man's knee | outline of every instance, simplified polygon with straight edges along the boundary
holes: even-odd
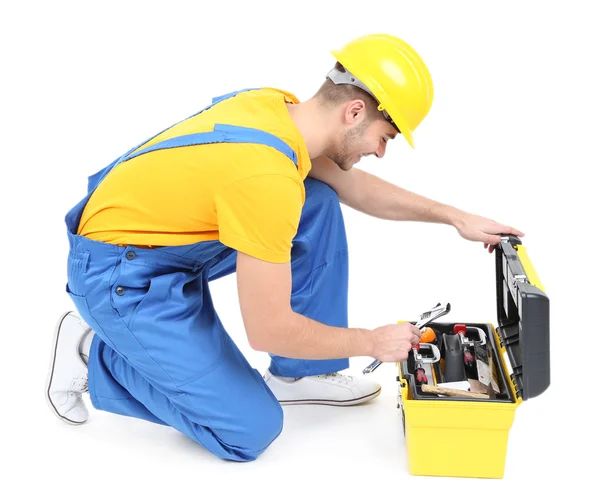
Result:
[[[343,216],[339,197],[337,193],[332,187],[325,183],[314,179],[309,178],[305,182],[306,199],[303,208],[300,224],[299,232],[324,230],[330,234],[335,230],[343,230]]]
[[[316,254],[318,262],[330,261],[337,251],[347,249],[347,242],[343,215],[339,198],[335,190],[324,182],[309,178],[305,181],[306,199],[303,209],[298,232],[294,240],[294,250],[292,254],[294,258],[302,256],[308,249],[320,251],[321,255]],[[307,241],[312,239],[319,239],[318,245]]]
[[[248,450],[256,452],[256,457],[266,450],[279,436],[283,428],[283,412],[282,408],[278,402],[273,403],[271,402],[269,406],[262,409],[259,414],[255,414],[253,418],[248,418],[247,429],[247,440],[245,445]]]
[[[258,399],[251,407],[240,409],[240,414],[233,424],[228,428],[223,430],[212,430],[228,448],[229,452],[234,454],[238,461],[252,461],[257,459],[276,439],[280,434],[283,428],[283,410],[279,403],[269,396],[264,399]]]
[[[336,191],[329,185],[324,182],[309,177],[305,181],[306,200],[314,201],[324,203],[330,203],[334,205],[339,205],[339,197]]]

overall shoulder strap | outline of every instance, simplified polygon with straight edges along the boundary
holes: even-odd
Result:
[[[89,177],[88,178],[88,189],[86,197],[79,201],[79,203],[69,210],[64,218],[69,232],[76,233],[84,208],[93,192],[112,169],[121,163],[131,158],[140,154],[168,147],[175,147],[179,145],[184,145],[203,144],[211,142],[222,142],[226,138],[225,134],[236,140],[236,135],[224,132],[225,129],[216,129],[210,133],[204,133],[197,135],[197,141],[195,144],[192,140],[182,141],[183,144],[178,144],[172,141],[179,139],[169,140],[150,147],[137,153],[135,151],[162,133],[178,124],[203,112],[220,102],[235,96],[237,94],[259,88],[249,88],[213,98],[210,105],[191,116],[179,122],[156,134],[142,143],[136,146],[104,168]],[[272,145],[289,156],[294,155],[292,149],[286,149],[286,145],[282,140],[280,144],[273,135],[274,140],[268,137],[260,136],[251,129],[252,136],[256,136],[253,140],[244,142],[263,142],[263,144],[272,143]],[[240,138],[238,133],[238,139],[252,139],[249,134],[242,133],[245,137]],[[221,141],[216,141],[213,139],[221,139]],[[241,142],[243,141],[231,141],[234,142]],[[164,146],[165,142],[169,145]]]
[[[216,124],[213,131],[209,132],[198,133],[175,137],[155,144],[128,156],[124,161],[131,159],[144,154],[161,150],[182,147],[218,143],[246,143],[259,144],[269,146],[281,152],[293,162],[295,166],[298,166],[297,155],[291,147],[280,138],[270,133],[258,129],[222,124]]]
[[[134,147],[107,166],[94,174],[88,178],[88,194],[90,194],[113,168],[119,164],[131,158],[135,152],[137,150],[153,139],[175,126],[198,115],[203,112],[211,108],[218,103],[233,97],[241,93],[259,89],[261,88],[247,88],[213,98],[211,104],[192,115],[180,121],[157,133],[148,139]]]

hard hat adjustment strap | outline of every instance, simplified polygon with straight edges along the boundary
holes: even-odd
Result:
[[[393,121],[388,113],[385,109],[381,109],[381,103],[375,95],[370,91],[368,87],[357,78],[349,71],[346,68],[345,71],[341,71],[334,67],[327,75],[326,78],[328,78],[335,84],[347,84],[352,85],[361,89],[374,98],[378,105],[378,107],[387,121],[395,127],[398,132],[400,131]]]
[[[336,84],[349,84],[358,87],[373,97],[379,103],[377,99],[364,83],[363,83],[347,70],[345,72],[341,71],[336,68],[334,68],[328,73],[327,77]]]

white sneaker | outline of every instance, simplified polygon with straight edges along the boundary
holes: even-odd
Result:
[[[305,377],[294,380],[278,377],[266,370],[264,377],[265,381],[278,400],[281,405],[304,404],[312,404],[342,406],[349,406],[369,401],[377,397],[381,391],[380,385],[367,379],[335,373]]]
[[[67,312],[61,316],[56,327],[49,372],[47,379],[47,389],[46,396],[51,410],[62,420],[71,425],[79,425],[85,423],[88,418],[88,412],[81,395],[88,391],[88,376],[87,365],[80,353],[83,340],[92,330],[75,312]]]

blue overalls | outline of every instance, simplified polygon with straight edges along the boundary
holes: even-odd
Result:
[[[249,461],[256,459],[280,434],[283,426],[283,413],[280,405],[257,370],[251,367],[225,330],[215,310],[209,289],[209,282],[235,271],[236,251],[217,241],[207,241],[183,246],[143,248],[98,242],[76,234],[83,209],[94,190],[113,167],[137,155],[136,147],[89,178],[88,195],[65,216],[70,244],[67,290],[81,316],[95,331],[88,362],[90,398],[96,409],[143,419],[175,428],[223,459]],[[328,325],[347,327],[348,265],[346,234],[339,200],[334,190],[322,182],[307,177],[305,181],[306,198],[291,254],[292,284],[291,304],[294,311]],[[170,139],[147,148],[142,153],[173,147],[228,142],[248,142],[271,146],[285,154],[297,165],[297,156],[287,144],[275,136],[259,130],[217,124],[214,131]],[[297,360],[271,355],[270,371],[278,376],[297,377],[334,372],[349,367],[348,359],[324,360]],[[208,108],[239,91],[215,99]]]

